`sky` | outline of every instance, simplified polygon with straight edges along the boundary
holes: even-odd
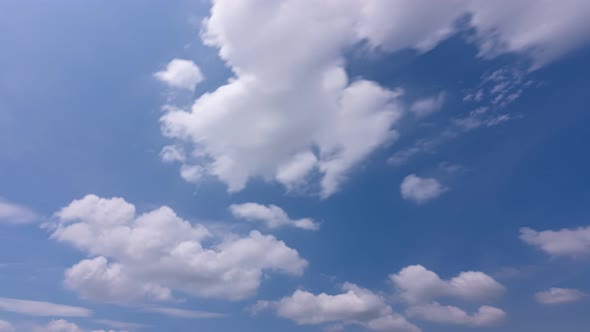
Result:
[[[0,5],[0,332],[264,331],[507,332],[586,332],[590,323],[590,165],[587,99],[590,83],[590,2],[579,0],[445,1],[387,0],[287,0],[53,1],[7,0]]]

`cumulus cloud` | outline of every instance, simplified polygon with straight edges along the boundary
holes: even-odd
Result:
[[[182,291],[196,296],[238,300],[252,295],[257,289],[265,272],[277,272],[297,276],[302,274],[307,262],[299,256],[298,252],[272,236],[253,231],[244,236],[227,233],[212,233],[204,225],[191,223],[178,217],[172,209],[164,206],[142,214],[136,214],[135,206],[120,198],[101,198],[94,195],[89,195],[73,202],[54,214],[57,221],[53,227],[51,238],[69,244],[90,256],[74,265],[65,272],[65,285],[78,293],[84,298],[107,302],[130,303],[146,299],[159,301],[172,299],[174,291]]]
[[[437,95],[415,101],[410,107],[410,111],[414,113],[417,117],[424,117],[436,112],[440,110],[445,102],[446,95],[443,91]]]
[[[535,299],[542,304],[554,305],[575,302],[579,301],[587,297],[588,295],[576,289],[560,288],[550,288],[549,290],[537,292],[535,295]]]
[[[274,302],[262,301],[257,303],[255,310],[271,309],[275,311],[278,316],[292,320],[301,325],[313,325],[331,323],[353,324],[363,326],[369,330],[399,332],[420,332],[419,328],[410,323],[400,315],[394,312],[386,302],[384,298],[368,290],[346,282],[342,287],[342,293],[334,295],[323,293],[316,295],[307,291],[297,290],[292,295]]]
[[[421,204],[434,199],[444,193],[447,189],[441,185],[439,181],[433,178],[420,178],[414,174],[410,174],[404,178],[400,186],[402,198],[407,200],[411,200],[419,204]]]
[[[73,317],[86,317],[91,315],[92,311],[86,308],[53,303],[49,302],[28,300],[9,298],[0,298],[0,310],[10,312],[26,315],[37,316],[50,316]]]
[[[475,313],[469,314],[463,310],[457,307],[448,305],[442,305],[436,302],[432,303],[413,306],[406,310],[407,316],[427,321],[438,323],[470,326],[475,327],[482,327],[495,325],[504,321],[507,314],[503,310],[493,307],[485,305],[480,307]]]
[[[156,78],[173,88],[187,89],[193,91],[198,83],[202,82],[204,78],[199,67],[192,61],[181,59],[174,59],[169,62],[165,69],[154,74]]]
[[[205,44],[217,48],[221,57],[234,74],[227,84],[199,97],[190,110],[172,109],[161,117],[163,134],[191,150],[189,164],[201,166],[204,174],[216,177],[227,185],[230,192],[241,191],[252,177],[282,183],[288,190],[297,185],[314,184],[318,178],[321,196],[326,197],[337,191],[353,169],[379,148],[390,143],[397,137],[396,124],[403,112],[396,101],[398,92],[361,78],[350,79],[345,71],[345,51],[364,42],[371,48],[389,52],[410,48],[424,53],[459,30],[457,20],[466,17],[475,32],[472,40],[479,47],[481,56],[490,57],[507,52],[522,52],[532,57],[536,68],[564,54],[587,40],[587,16],[590,6],[580,0],[552,1],[513,1],[509,4],[469,0],[425,1],[406,0],[282,1],[247,1],[215,0],[201,34]],[[425,114],[439,107],[444,98],[440,95],[434,99],[417,102],[412,109],[419,114]],[[314,14],[309,16],[309,8],[314,8]],[[192,176],[187,179],[194,182],[197,178]]]
[[[555,256],[564,256],[575,257],[590,255],[590,227],[581,227],[574,229],[563,229],[556,231],[551,230],[541,231],[536,231],[530,228],[525,228],[520,229],[520,239],[526,243],[537,248],[550,255]]]
[[[291,219],[283,209],[275,205],[269,205],[267,206],[255,203],[244,203],[242,204],[235,204],[230,206],[230,211],[235,217],[251,221],[264,223],[269,228],[274,229],[287,226],[294,227],[306,230],[319,230],[319,225],[313,219],[309,218],[295,219]]]
[[[170,316],[182,318],[193,319],[221,318],[225,316],[224,314],[211,312],[190,310],[178,308],[166,307],[155,307],[147,309],[150,311],[159,313]]]
[[[402,299],[410,303],[423,303],[439,298],[449,297],[472,301],[479,301],[493,299],[503,294],[505,288],[491,277],[483,272],[473,271],[462,272],[449,280],[442,280],[435,272],[431,271],[420,265],[413,265],[403,268],[399,273],[390,275],[390,279],[399,291]]]
[[[31,209],[25,206],[3,200],[0,197],[0,223],[15,224],[25,224],[33,222],[39,219],[39,216]]]

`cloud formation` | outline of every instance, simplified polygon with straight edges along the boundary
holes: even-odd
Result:
[[[36,212],[29,208],[25,206],[3,200],[0,197],[0,223],[15,224],[25,224],[34,222],[39,219],[39,217]]]
[[[420,332],[419,328],[410,323],[401,316],[393,311],[384,298],[368,290],[346,282],[342,287],[343,293],[332,295],[324,293],[316,295],[307,291],[297,290],[292,295],[274,302],[262,301],[255,306],[256,310],[270,309],[276,312],[278,316],[292,320],[301,325],[314,325],[332,323],[360,325],[370,330],[396,332]]]
[[[590,252],[590,227],[581,227],[574,229],[563,229],[556,231],[550,230],[540,231],[536,231],[530,228],[524,228],[520,229],[520,239],[526,243],[539,249],[552,256],[561,256],[574,257],[587,256]]]
[[[535,295],[535,299],[541,304],[554,305],[562,304],[580,301],[588,296],[588,295],[576,289],[562,288],[550,288],[549,290],[537,292]]]
[[[421,178],[414,174],[410,174],[404,178],[400,186],[400,191],[403,199],[411,200],[418,204],[425,203],[436,198],[444,193],[447,189],[441,185],[439,181],[433,178]]]
[[[506,313],[502,310],[497,308],[485,305],[480,307],[476,312],[469,314],[463,310],[455,306],[446,305],[442,305],[436,302],[427,304],[415,305],[406,310],[406,314],[410,317],[436,323],[462,325],[476,327],[485,327],[495,325],[504,321],[506,317]]]
[[[160,71],[154,74],[157,79],[165,83],[169,86],[173,88],[188,89],[186,90],[194,91],[196,85],[204,80],[204,77],[200,69],[193,61],[181,59],[174,59],[168,63],[165,70]]]
[[[173,291],[182,291],[196,296],[238,300],[252,295],[257,290],[264,273],[273,271],[297,276],[302,274],[307,264],[296,251],[274,237],[254,231],[244,236],[229,233],[213,234],[203,225],[190,223],[178,217],[172,209],[164,206],[137,216],[135,207],[121,198],[101,198],[94,195],[88,195],[72,202],[55,214],[57,220],[51,238],[60,242],[66,243],[91,256],[70,267],[65,273],[65,285],[87,299],[117,303],[131,303],[146,299],[160,301],[173,299]]]
[[[414,113],[417,117],[424,117],[436,112],[440,110],[445,102],[446,95],[443,91],[437,95],[418,100],[413,103],[410,107],[410,111]]]
[[[275,205],[269,205],[267,206],[255,203],[244,203],[240,204],[235,204],[230,206],[231,213],[237,218],[246,219],[244,220],[264,223],[269,228],[274,229],[287,226],[294,227],[306,230],[319,230],[319,225],[312,218],[291,219],[283,209]]]
[[[28,300],[9,298],[0,298],[0,310],[10,312],[26,315],[37,316],[50,316],[73,317],[86,317],[91,315],[92,311],[86,308],[59,304],[49,302]]]

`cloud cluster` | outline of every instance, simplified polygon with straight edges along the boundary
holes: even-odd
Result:
[[[556,231],[550,230],[540,231],[536,231],[530,228],[521,228],[520,233],[520,239],[526,243],[537,248],[550,255],[555,256],[561,256],[576,257],[590,255],[590,226],[588,227],[581,227],[574,229],[563,229]]]
[[[579,301],[587,297],[588,295],[576,289],[562,288],[551,288],[547,290],[535,293],[535,298],[539,303],[544,304],[554,305],[575,302]]]
[[[410,174],[403,179],[400,188],[402,199],[411,200],[418,204],[425,203],[436,198],[444,193],[447,189],[441,185],[439,181],[433,178],[421,178],[414,174]]]
[[[395,286],[401,299],[410,305],[405,314],[411,317],[432,322],[472,326],[488,326],[500,323],[505,319],[506,314],[503,310],[486,305],[480,306],[476,312],[471,314],[455,306],[442,305],[434,300],[440,299],[451,298],[472,302],[479,302],[493,300],[504,293],[505,288],[491,277],[481,272],[473,271],[463,272],[449,280],[443,280],[435,273],[420,265],[414,265],[403,268],[399,273],[390,275],[390,279]]]
[[[286,226],[294,227],[306,230],[319,230],[319,225],[313,219],[309,218],[295,219],[291,219],[283,209],[275,205],[269,205],[267,206],[255,203],[244,203],[240,204],[234,204],[230,206],[230,210],[233,215],[238,218],[244,219],[248,221],[261,222],[265,224],[269,228],[274,229]]]
[[[427,1],[389,0],[302,1],[296,0],[271,1],[245,1],[215,0],[201,34],[205,44],[219,49],[219,55],[235,74],[227,84],[199,97],[189,111],[171,107],[161,119],[163,134],[176,140],[176,145],[189,149],[190,160],[181,161],[183,177],[193,183],[204,175],[214,176],[226,184],[230,192],[241,191],[250,179],[256,177],[279,182],[289,189],[319,181],[319,191],[324,198],[337,191],[353,169],[378,148],[390,143],[397,137],[395,125],[404,112],[396,101],[398,92],[361,78],[350,79],[345,70],[345,51],[361,43],[388,53],[410,48],[424,53],[459,30],[458,20],[466,17],[475,34],[472,39],[479,48],[481,56],[490,57],[507,52],[524,52],[532,57],[535,68],[555,59],[586,41],[587,16],[590,5],[578,0],[554,1],[513,1],[509,4],[468,0]],[[417,114],[426,114],[438,108],[444,99],[441,95],[434,99],[419,102],[412,107]],[[309,14],[309,8],[314,8],[313,15]]]
[[[370,330],[396,332],[420,332],[419,328],[410,323],[401,316],[393,311],[384,298],[368,290],[346,282],[342,287],[342,293],[334,295],[323,293],[316,295],[307,291],[297,290],[292,295],[274,302],[262,301],[257,303],[255,310],[271,309],[275,311],[278,316],[292,320],[301,325],[313,325],[330,323],[337,324],[351,324],[360,325]]]
[[[65,285],[78,293],[84,298],[113,303],[131,303],[145,299],[156,300],[172,300],[174,291],[182,291],[201,297],[209,297],[236,300],[252,295],[258,288],[264,273],[274,271],[292,275],[301,275],[307,263],[296,251],[274,237],[253,231],[243,237],[233,234],[213,234],[203,225],[190,223],[178,217],[172,209],[164,206],[149,212],[137,215],[134,206],[121,198],[101,198],[94,195],[88,195],[82,199],[73,201],[54,215],[58,219],[50,238],[71,245],[92,257],[81,261],[65,271]]]

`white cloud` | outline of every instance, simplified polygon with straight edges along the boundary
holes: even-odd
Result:
[[[190,310],[177,308],[167,307],[155,307],[147,309],[150,311],[159,313],[170,316],[182,318],[193,319],[221,318],[225,316],[224,314],[211,312]]]
[[[4,311],[33,316],[51,316],[74,317],[86,317],[91,315],[92,311],[82,307],[71,306],[47,302],[7,298],[0,298],[0,310]]]
[[[31,209],[27,207],[17,204],[5,201],[0,198],[0,223],[17,224],[25,224],[33,222],[39,219],[39,216]]]
[[[353,170],[379,148],[392,142],[397,136],[396,123],[403,113],[396,100],[399,93],[361,78],[350,79],[346,73],[345,52],[365,41],[372,48],[390,52],[405,49],[426,52],[457,31],[457,20],[468,15],[475,32],[474,40],[482,56],[490,57],[507,52],[520,52],[532,55],[536,68],[560,56],[587,41],[589,4],[580,0],[553,1],[549,0],[500,2],[467,0],[428,1],[424,0],[348,0],[336,1],[286,0],[281,2],[253,0],[243,1],[215,0],[210,15],[205,21],[202,34],[204,43],[219,49],[219,55],[235,75],[226,84],[199,97],[189,110],[169,110],[161,118],[163,134],[191,150],[189,164],[201,166],[204,174],[216,177],[227,185],[230,192],[241,191],[253,177],[282,183],[289,189],[296,185],[313,184],[319,178],[320,194],[325,198],[337,191]],[[439,100],[415,104],[417,113],[425,113],[438,106]],[[309,8],[314,8],[313,16],[309,14]],[[199,178],[190,176],[189,182]]]
[[[475,327],[485,327],[499,324],[505,320],[506,314],[503,310],[489,306],[481,306],[474,314],[469,314],[463,310],[454,306],[444,305],[434,302],[434,303],[418,305],[410,307],[406,312],[408,316],[419,319],[432,322],[439,323],[470,326]]]
[[[91,256],[68,269],[65,274],[65,284],[85,298],[108,302],[129,303],[143,299],[160,300],[170,299],[175,291],[182,291],[201,297],[210,297],[237,300],[247,297],[256,292],[264,273],[273,271],[296,276],[302,274],[307,263],[296,251],[274,237],[254,231],[245,236],[226,233],[213,234],[203,225],[190,223],[178,217],[172,209],[164,206],[149,212],[137,215],[134,206],[121,198],[104,199],[91,194],[72,202],[54,215],[57,219],[51,238],[69,244]]]
[[[37,326],[29,327],[28,330],[32,330],[34,332],[129,332],[125,330],[118,330],[116,331],[111,329],[107,331],[105,330],[91,330],[82,328],[75,324],[70,322],[63,319],[57,319],[51,321],[45,325],[41,326]]]
[[[260,301],[255,307],[256,310],[273,309],[278,316],[292,320],[301,325],[313,325],[329,323],[357,324],[369,329],[378,331],[401,332],[419,332],[420,329],[407,321],[400,315],[394,312],[386,302],[384,298],[366,289],[361,288],[353,284],[347,283],[342,286],[343,293],[335,295],[323,293],[316,295],[306,291],[298,290],[291,295],[275,302]]]
[[[433,178],[420,178],[414,174],[410,174],[404,178],[400,186],[400,189],[402,197],[407,200],[411,200],[419,204],[421,204],[434,199],[444,193],[447,189],[440,184],[439,181]]]
[[[437,95],[415,101],[410,107],[410,111],[414,113],[417,117],[424,117],[436,112],[440,110],[445,102],[446,95],[443,91]]]
[[[484,273],[476,271],[463,272],[449,280],[443,280],[435,273],[420,265],[414,265],[403,268],[398,274],[390,274],[390,278],[400,293],[401,298],[407,302],[415,304],[420,303],[426,303],[438,298],[445,298],[449,297],[472,301],[479,301],[493,299],[503,294],[505,288],[491,277]]]
[[[283,209],[275,205],[269,205],[267,206],[255,203],[244,203],[242,204],[235,204],[230,206],[230,210],[235,217],[247,220],[248,221],[262,222],[269,228],[274,229],[286,226],[294,227],[306,230],[318,230],[320,226],[310,218],[295,219],[291,219]]]
[[[124,322],[120,321],[105,319],[95,319],[94,321],[105,326],[107,326],[125,330],[136,330],[138,329],[147,327],[146,325],[137,323]]]
[[[15,332],[14,326],[10,323],[6,321],[0,320],[0,332]]]
[[[193,61],[181,59],[173,59],[167,66],[165,70],[155,73],[154,76],[171,87],[185,89],[193,91],[198,83],[202,82],[204,78],[198,66]]]
[[[576,257],[590,254],[590,227],[580,227],[575,229],[563,229],[556,231],[548,230],[539,232],[529,228],[521,228],[520,233],[520,239],[526,243],[537,248],[550,255],[555,256],[563,256]]]
[[[551,288],[545,291],[537,292],[535,295],[536,300],[540,303],[554,305],[575,302],[579,301],[587,297],[588,295],[576,289],[560,288]]]

